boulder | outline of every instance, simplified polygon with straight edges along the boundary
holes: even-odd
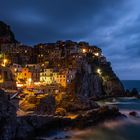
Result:
[[[139,94],[138,90],[135,88],[134,87],[130,93],[131,96],[138,96]]]
[[[128,113],[130,114],[128,115],[136,117],[138,115],[137,112],[133,111]]]

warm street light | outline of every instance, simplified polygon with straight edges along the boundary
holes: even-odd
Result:
[[[86,53],[86,49],[82,49],[82,52],[85,53]]]
[[[101,74],[101,69],[98,68],[97,71],[98,74]]]
[[[2,66],[4,66],[5,67],[7,62],[9,61],[6,59],[4,59],[3,62]]]
[[[30,78],[27,79],[27,83],[30,87],[32,80],[31,78]]]
[[[32,80],[32,79],[30,77],[28,80],[30,84]]]

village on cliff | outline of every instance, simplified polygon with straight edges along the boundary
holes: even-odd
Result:
[[[103,55],[101,49],[95,46],[91,46],[85,42],[79,42],[79,43],[68,40],[66,41],[58,41],[55,43],[48,43],[35,45],[34,47],[22,44],[15,40],[14,34],[11,31],[9,26],[2,22],[0,24],[0,51],[1,71],[0,84],[2,88],[13,89],[20,88],[27,88],[31,90],[35,88],[38,89],[43,89],[42,92],[54,93],[61,92],[66,92],[67,88],[71,85],[76,77],[76,74],[84,69],[88,74],[94,74],[97,80],[101,79],[104,83],[106,90],[110,85],[105,83],[109,81],[116,82],[118,77],[112,72],[110,61],[109,63]],[[111,88],[107,94],[114,94]],[[97,94],[100,95],[102,91],[99,90]],[[95,96],[94,94],[90,96]],[[117,85],[121,87],[121,85]],[[42,87],[46,87],[45,89]],[[118,92],[122,92],[121,90]]]
[[[88,126],[101,120],[108,119],[115,116],[121,115],[116,107],[108,108],[110,107],[101,107],[94,101],[98,99],[110,97],[125,96],[125,91],[123,85],[112,69],[111,64],[103,54],[101,49],[94,45],[90,45],[86,42],[74,42],[70,40],[62,41],[58,41],[55,43],[42,43],[32,46],[25,45],[16,40],[9,26],[1,21],[0,24],[0,86],[0,99],[1,109],[3,112],[0,116],[2,118],[8,118],[5,124],[8,127],[9,131],[5,130],[5,126],[1,137],[18,138],[22,139],[36,133],[35,132],[46,125],[49,130],[53,127],[57,129],[58,125],[62,127],[71,126]],[[5,116],[5,110],[9,110],[8,111]],[[43,117],[39,115],[47,115]],[[14,132],[10,132],[12,128]]]

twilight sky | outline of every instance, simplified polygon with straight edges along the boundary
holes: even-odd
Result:
[[[29,44],[33,45],[42,42],[54,42],[57,40],[63,40],[86,41],[99,47],[102,48],[103,52],[108,59],[112,64],[114,70],[121,79],[140,79],[140,15],[140,0],[4,0],[0,0],[0,20],[5,22],[11,26],[13,32],[15,33],[16,39],[20,41],[25,44]]]

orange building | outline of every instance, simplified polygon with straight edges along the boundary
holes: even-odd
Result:
[[[28,68],[22,68],[22,69],[19,73],[18,71],[17,78],[18,81],[23,81],[27,83],[31,83],[32,78],[31,80],[32,76],[32,74],[29,70]]]

